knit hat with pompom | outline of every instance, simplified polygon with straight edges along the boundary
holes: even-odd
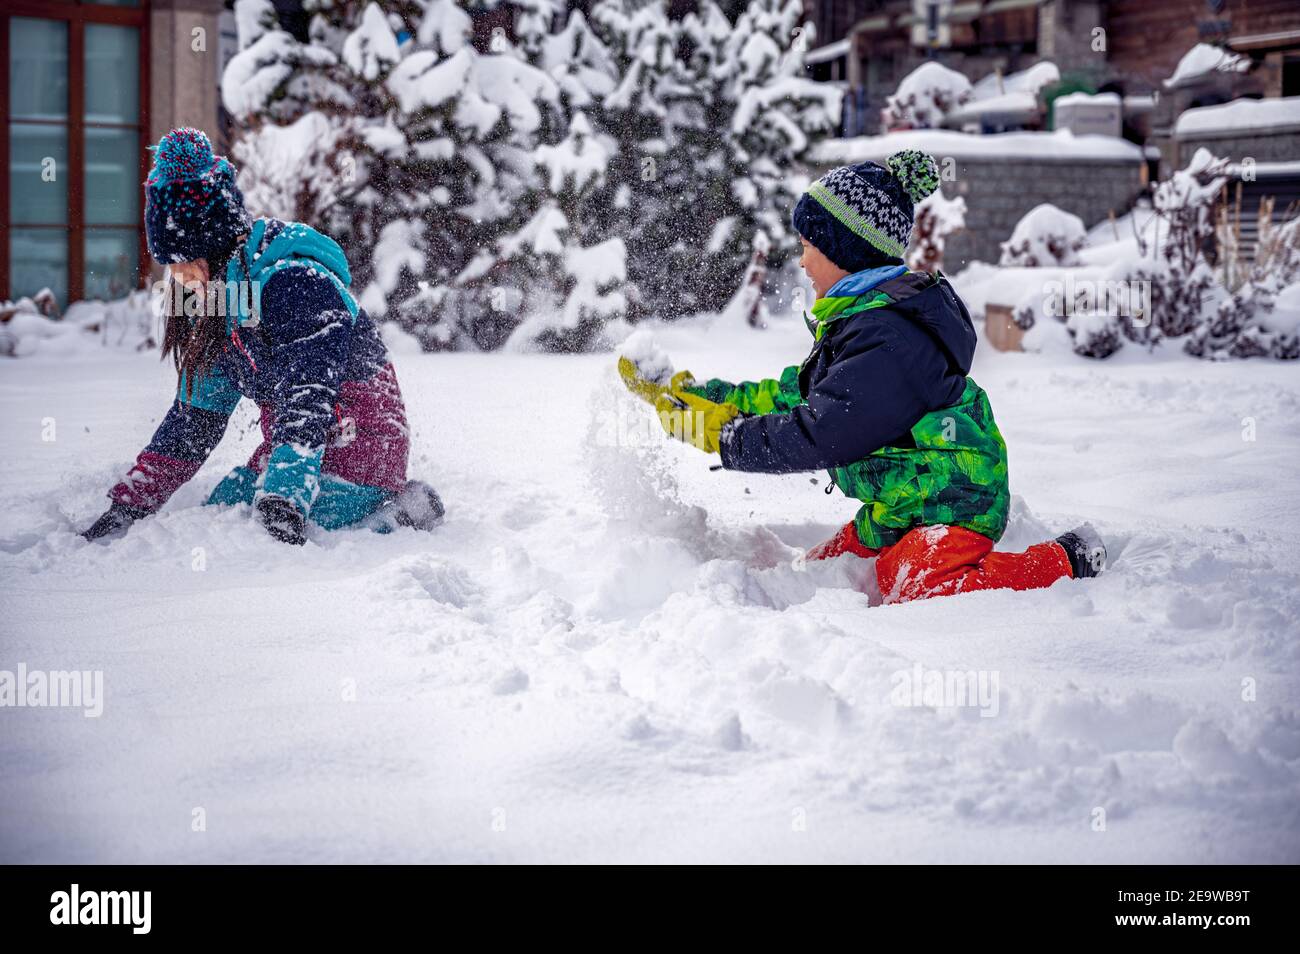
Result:
[[[885,167],[872,162],[835,168],[811,185],[793,210],[792,223],[796,231],[840,268],[852,274],[873,267],[901,264],[913,229],[914,205],[934,192],[940,184],[936,161],[926,153],[908,149],[890,156]]]
[[[235,179],[235,169],[225,157],[215,155],[206,133],[192,128],[181,128],[170,131],[153,148],[153,166],[145,182],[145,228],[150,255],[160,264],[187,262],[200,258],[217,259],[229,252],[251,224]]]

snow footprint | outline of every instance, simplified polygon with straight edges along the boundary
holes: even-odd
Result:
[[[429,599],[437,603],[463,610],[482,597],[482,587],[460,566],[433,555],[422,555],[395,567],[390,566],[379,571],[380,578],[373,590],[381,601],[385,599]]]

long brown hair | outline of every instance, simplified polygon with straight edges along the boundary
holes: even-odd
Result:
[[[192,288],[187,289],[173,278],[169,277],[163,307],[165,322],[160,356],[164,361],[170,354],[178,374],[178,382],[185,382],[186,400],[192,399],[195,382],[209,371],[225,344],[225,316],[208,307],[209,296]],[[203,299],[195,316],[185,314],[184,302],[196,293]]]

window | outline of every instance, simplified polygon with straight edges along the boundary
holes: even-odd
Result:
[[[9,0],[5,6],[16,14],[0,18],[0,112],[6,139],[0,146],[0,298],[14,298],[51,288],[61,308],[77,298],[117,298],[140,284],[142,273],[141,185],[146,131],[142,37],[145,14],[138,0],[76,2],[53,0]]]
[[[1282,72],[1282,86],[1280,96],[1285,97],[1291,97],[1300,95],[1300,55],[1285,55],[1283,59]]]
[[[68,24],[59,21],[13,17],[9,26],[9,204],[10,275],[15,294],[30,294],[48,286],[62,304],[67,302],[68,282],[68,73]]]

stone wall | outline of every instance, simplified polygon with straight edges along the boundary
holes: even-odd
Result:
[[[1214,133],[1195,133],[1176,139],[1179,168],[1185,166],[1194,155],[1198,148],[1204,147],[1217,156],[1229,158],[1235,162],[1251,157],[1256,163],[1294,162],[1300,158],[1300,126],[1278,128],[1274,131],[1249,131]]]
[[[1049,203],[1080,217],[1089,228],[1105,220],[1112,211],[1118,216],[1124,214],[1144,187],[1144,168],[1141,162],[1114,160],[1019,159],[1011,158],[956,159],[956,180],[942,184],[945,196],[961,196],[966,202],[966,230],[949,238],[946,248],[944,270],[952,274],[973,260],[998,262],[1001,243],[1007,240],[1022,216],[1041,203]]]

